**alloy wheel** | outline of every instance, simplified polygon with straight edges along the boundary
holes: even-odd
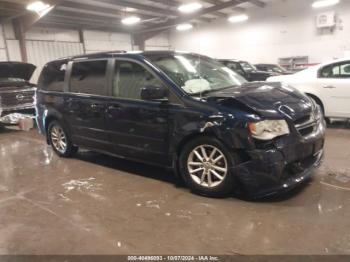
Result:
[[[193,181],[197,184],[204,187],[210,188],[215,187],[221,184],[227,175],[228,169],[227,161],[225,156],[217,147],[209,145],[201,145],[192,150],[188,157],[187,164],[188,171]]]
[[[62,128],[56,125],[54,125],[51,129],[51,134],[50,132],[52,144],[56,150],[62,154],[63,154],[66,152],[67,148],[67,139],[65,134]]]

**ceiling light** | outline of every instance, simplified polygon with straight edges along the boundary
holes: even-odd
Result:
[[[189,30],[193,28],[193,25],[188,23],[184,24],[180,24],[175,28],[179,31],[185,31]]]
[[[135,8],[129,7],[125,7],[124,11],[127,12],[134,12],[138,10]]]
[[[38,12],[38,13],[43,11],[49,8],[50,6],[50,5],[45,3],[41,1],[37,1],[33,2],[27,5],[26,9],[30,11],[37,12]]]
[[[178,10],[183,13],[191,13],[196,11],[202,8],[202,4],[201,4],[197,2],[191,2],[193,3],[184,4],[180,6],[179,6]]]
[[[232,23],[238,23],[246,21],[249,19],[249,16],[245,15],[239,15],[235,16],[232,16],[228,18],[228,21]]]
[[[122,23],[126,25],[133,25],[139,23],[141,21],[140,17],[134,16],[131,16],[127,17],[121,20]]]
[[[341,1],[339,0],[321,0],[313,2],[312,7],[315,8],[319,8],[335,5],[339,3]]]

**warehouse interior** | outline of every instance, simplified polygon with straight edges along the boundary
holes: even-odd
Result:
[[[264,81],[287,83],[305,93],[323,112],[327,127],[325,131],[324,157],[321,166],[314,170],[310,179],[292,190],[282,194],[253,199],[234,193],[224,197],[213,198],[192,193],[179,175],[172,170],[83,148],[72,158],[60,158],[48,143],[34,117],[32,124],[21,121],[9,127],[0,127],[0,261],[2,255],[232,255],[350,255],[350,127],[350,37],[350,1],[343,0],[99,0],[0,0],[0,72],[3,62],[17,62],[33,64],[36,68],[29,80],[34,89],[40,81],[40,75],[48,62],[61,59],[87,59],[95,54],[112,54],[122,52],[130,55],[146,53],[194,53],[220,61],[229,61],[242,64],[245,60],[253,68],[245,78],[267,71],[265,79],[257,79],[262,87],[270,85]],[[313,67],[320,74],[334,62],[341,65],[339,76],[311,78]],[[272,71],[254,68],[264,64],[278,65],[291,72],[283,79]],[[312,94],[305,86],[312,86],[316,89],[318,85],[330,97],[327,101]],[[0,84],[0,122],[6,110]],[[175,139],[176,131],[168,138]],[[211,128],[207,123],[202,129]]]

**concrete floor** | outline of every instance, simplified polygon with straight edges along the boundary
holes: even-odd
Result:
[[[186,188],[177,187],[172,174],[161,169],[118,159],[91,152],[80,153],[76,159],[59,159],[45,143],[43,138],[35,132],[0,131],[0,254],[204,254],[350,254],[350,129],[333,127],[327,131],[326,156],[325,162],[308,185],[286,197],[254,202],[249,202],[235,198],[221,199],[209,199],[191,194]]]

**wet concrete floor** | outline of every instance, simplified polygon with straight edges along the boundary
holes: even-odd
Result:
[[[59,159],[36,132],[0,131],[0,254],[204,254],[350,254],[350,129],[334,127],[327,130],[326,158],[322,167],[316,172],[313,180],[301,189],[287,196],[251,202],[236,198],[218,199],[211,199],[191,194],[186,188],[176,186],[176,180],[171,173],[162,169],[148,166],[90,152],[82,152],[74,159]]]

